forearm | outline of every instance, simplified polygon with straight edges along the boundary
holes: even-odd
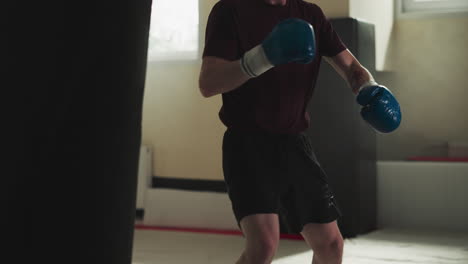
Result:
[[[228,61],[216,58],[211,58],[204,61],[204,65],[202,65],[202,69],[200,74],[199,83],[200,90],[204,97],[210,97],[219,94],[225,93],[233,90],[237,88],[251,78],[243,72],[241,68],[239,60],[235,61]]]
[[[347,82],[353,93],[357,94],[362,86],[367,83],[375,83],[375,81],[371,73],[364,67],[360,64],[356,63],[352,65],[351,65],[350,69],[347,74],[346,77]]]
[[[324,57],[325,59],[337,72],[347,83],[350,88],[351,88],[353,93],[357,94],[360,88],[365,84],[374,82],[374,78],[368,70],[360,64],[360,62],[353,56],[349,50],[344,50],[344,51],[331,58],[327,57]]]

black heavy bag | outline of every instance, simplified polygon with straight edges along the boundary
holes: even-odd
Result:
[[[7,135],[3,137],[2,150],[8,154],[0,181],[1,190],[2,236],[8,243],[1,255],[6,259],[10,252],[16,263],[44,262],[49,263],[84,263],[131,264],[139,150],[141,138],[142,105],[146,67],[146,56],[151,4],[150,0],[118,1],[40,1],[34,2],[16,1],[10,5],[2,18],[7,20],[7,47],[3,48],[2,64],[7,64],[7,75],[3,79],[3,98],[10,103],[4,112],[9,116],[3,119],[2,129]]]

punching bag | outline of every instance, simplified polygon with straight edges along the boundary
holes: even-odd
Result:
[[[7,134],[3,139],[2,149],[8,156],[1,179],[2,233],[8,244],[0,258],[7,258],[7,253],[22,252],[13,254],[15,261],[6,263],[38,263],[131,264],[139,153],[141,137],[142,106],[146,68],[147,45],[151,7],[151,0],[112,1],[40,1],[29,3],[20,0],[9,5],[6,17],[8,21],[7,47],[1,49],[8,55],[8,61],[4,58],[1,63],[7,63],[8,75],[1,82],[13,83],[9,86],[3,85],[4,97],[13,105],[7,107],[8,118],[3,118],[3,129]]]

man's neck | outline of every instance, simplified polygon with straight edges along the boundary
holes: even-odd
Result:
[[[274,5],[279,5],[283,6],[286,5],[286,4],[288,0],[264,0],[267,4]]]

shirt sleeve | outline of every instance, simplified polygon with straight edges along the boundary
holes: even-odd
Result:
[[[317,6],[318,10],[318,15],[321,22],[319,32],[320,36],[319,37],[319,51],[322,56],[332,57],[343,51],[347,49],[347,48],[333,28],[330,22],[324,14],[321,8]]]
[[[239,42],[232,10],[229,6],[221,1],[219,1],[213,8],[209,16],[206,29],[205,41],[205,45],[203,53],[203,57],[208,56],[212,56],[232,61],[238,59],[239,59]]]

